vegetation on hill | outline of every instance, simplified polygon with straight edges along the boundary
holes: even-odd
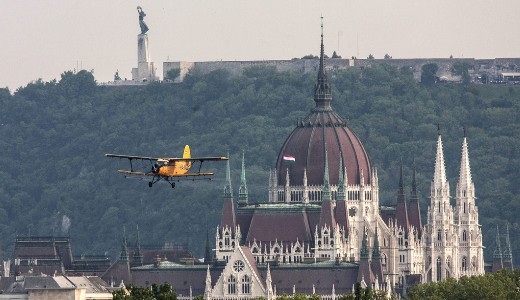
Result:
[[[469,277],[463,276],[457,280],[452,278],[437,283],[419,284],[412,288],[406,299],[413,300],[459,300],[472,299],[505,300],[520,299],[520,271],[502,270],[496,273],[490,273],[480,276],[475,276]]]
[[[185,244],[198,255],[202,255],[207,232],[212,236],[220,217],[225,174],[225,163],[205,163],[203,167],[217,172],[212,181],[180,182],[174,190],[167,185],[158,184],[150,188],[141,180],[126,180],[115,171],[129,167],[126,160],[106,159],[104,153],[179,157],[185,144],[190,144],[193,156],[229,154],[235,195],[239,192],[241,153],[245,151],[248,188],[251,202],[267,201],[268,174],[285,139],[295,126],[298,118],[305,116],[314,105],[312,98],[316,74],[279,73],[273,68],[253,67],[236,78],[221,70],[206,74],[190,73],[181,84],[152,84],[142,87],[113,87],[97,86],[91,73],[83,71],[77,73],[65,72],[59,81],[33,82],[11,94],[0,88],[0,150],[0,236],[6,258],[11,255],[15,236],[40,235],[71,235],[74,255],[106,253],[118,256],[124,226],[131,247],[134,243],[138,223],[142,244]],[[485,255],[488,260],[494,247],[495,224],[504,232],[508,223],[516,261],[520,258],[520,226],[517,215],[520,211],[519,153],[520,147],[520,86],[443,85],[424,86],[415,82],[409,70],[382,65],[362,70],[352,69],[329,73],[333,87],[333,106],[359,136],[379,174],[381,203],[387,205],[395,203],[398,182],[397,177],[401,157],[404,164],[405,183],[409,192],[414,159],[416,164],[423,219],[425,219],[434,161],[438,122],[441,126],[448,179],[454,196],[460,161],[463,126],[467,127],[471,165],[484,237]]]

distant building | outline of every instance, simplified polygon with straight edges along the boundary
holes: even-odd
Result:
[[[14,259],[11,269],[11,274],[15,275],[38,274],[44,274],[51,275],[55,274],[64,275],[77,275],[98,276],[104,273],[110,265],[110,258],[106,256],[87,256],[73,257],[72,253],[72,249],[69,237],[17,237],[15,241],[14,255]]]
[[[520,82],[520,58],[504,58],[486,59],[464,58],[414,58],[392,59],[349,59],[335,58],[333,59],[328,59],[326,68],[328,72],[332,72],[349,68],[355,68],[362,69],[384,64],[399,68],[405,68],[411,71],[415,80],[420,83],[422,70],[422,66],[433,63],[438,65],[438,69],[436,75],[441,82],[460,82],[461,77],[452,74],[452,67],[455,62],[466,62],[470,67],[468,71],[474,83],[507,83],[512,84]],[[237,76],[243,73],[244,70],[253,66],[270,66],[275,67],[278,72],[287,72],[310,73],[316,72],[319,66],[319,59],[311,58],[295,59],[288,60],[268,60],[246,61],[207,61],[201,62],[169,61],[163,62],[163,78],[166,78],[169,71],[173,69],[179,69],[179,76],[174,82],[182,82],[189,71],[196,71],[205,74],[221,69],[227,71],[233,76]]]
[[[0,277],[0,299],[14,299],[18,300],[41,299],[66,300],[106,300],[113,299],[110,287],[102,280],[98,277],[82,276],[50,276],[35,275],[31,276]]]

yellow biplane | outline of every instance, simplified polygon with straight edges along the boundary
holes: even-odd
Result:
[[[139,156],[112,154],[105,154],[106,157],[113,158],[125,158],[129,160],[130,164],[130,170],[118,170],[118,172],[125,175],[125,177],[152,177],[148,184],[151,187],[161,180],[168,182],[173,189],[175,186],[175,181],[186,180],[193,180],[201,178],[211,180],[210,176],[215,174],[211,172],[201,172],[202,163],[205,161],[219,161],[228,160],[228,157],[191,157],[190,147],[187,144],[184,149],[183,156],[182,158],[159,158]],[[134,160],[149,161],[151,165],[151,170],[145,172],[135,171],[132,162]],[[191,167],[194,162],[199,162],[199,168],[198,172],[188,173]]]

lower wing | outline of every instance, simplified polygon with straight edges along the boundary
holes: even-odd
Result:
[[[118,170],[118,173],[131,176],[149,176],[153,177],[156,176],[173,180],[179,180],[183,178],[189,178],[198,177],[211,176],[215,174],[212,172],[204,172],[188,173],[180,175],[164,176],[158,175],[151,172],[146,173],[144,172],[139,172],[127,170]]]

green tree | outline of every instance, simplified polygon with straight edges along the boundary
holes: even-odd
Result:
[[[96,82],[92,73],[86,70],[82,70],[74,74],[72,71],[67,71],[61,74],[61,79],[58,83],[58,88],[61,90],[65,97],[72,98],[76,98],[80,96],[89,96],[93,94],[96,88]]]
[[[437,64],[435,63],[430,63],[422,66],[421,81],[422,84],[429,85],[436,83],[437,79],[436,75],[439,68]]]
[[[334,58],[332,59],[336,58],[340,58],[342,57],[335,52],[337,51],[334,51],[331,58]]]
[[[372,54],[368,54],[370,55],[366,58],[368,59],[372,60],[370,59],[375,59],[375,58]]]
[[[384,59],[392,59],[392,55],[391,57],[387,52],[384,56]]]
[[[471,82],[471,78],[469,74],[469,70],[472,66],[472,65],[465,61],[456,61],[452,66],[451,71],[453,75],[461,76],[461,80],[463,84],[468,84]]]
[[[180,69],[178,68],[174,68],[169,70],[168,69],[165,79],[173,81],[179,77],[180,73]]]

